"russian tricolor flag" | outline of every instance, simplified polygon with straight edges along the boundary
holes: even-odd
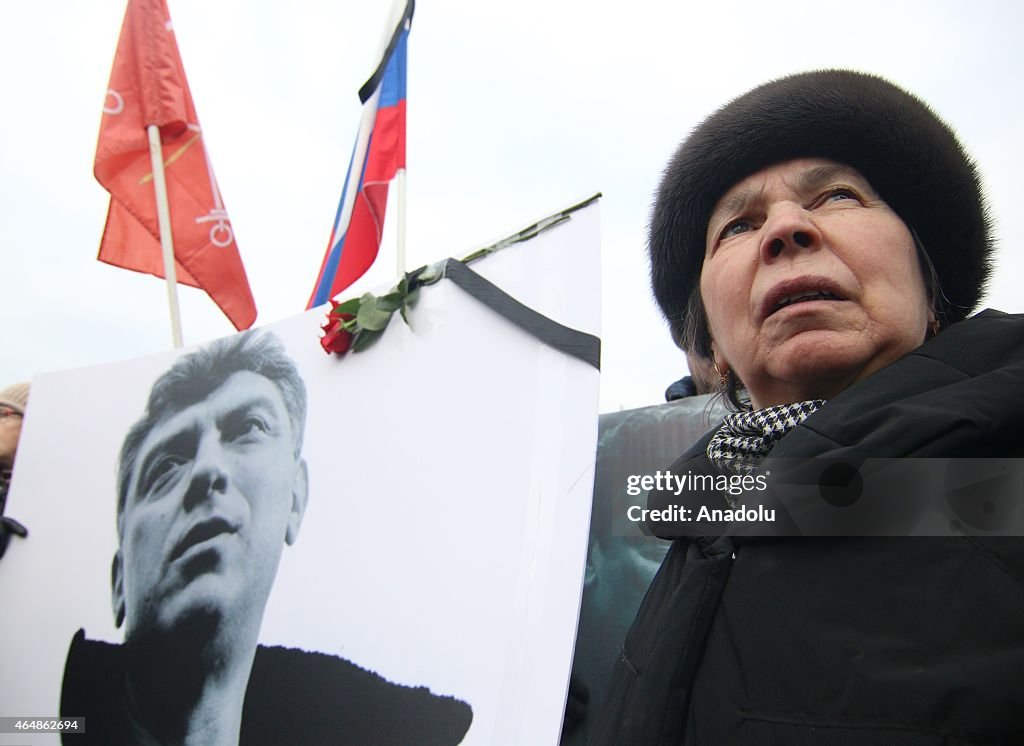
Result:
[[[407,41],[414,9],[414,0],[408,0],[386,50],[375,72],[359,91],[364,110],[327,250],[307,308],[323,304],[356,281],[373,263],[379,250],[385,215],[389,183],[400,169],[405,169],[406,139],[406,83]]]

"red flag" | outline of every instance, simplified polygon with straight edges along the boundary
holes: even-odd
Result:
[[[112,196],[98,259],[117,266],[164,277],[151,163],[146,127],[152,123],[160,128],[178,281],[205,290],[238,329],[250,328],[256,317],[255,305],[229,221],[205,149],[201,131],[174,36],[165,0],[129,0],[109,81],[94,164],[94,176]]]

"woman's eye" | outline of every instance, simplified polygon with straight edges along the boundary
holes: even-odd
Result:
[[[843,187],[839,187],[826,192],[820,199],[820,203],[835,202],[845,200],[859,200],[858,195],[851,189]]]
[[[719,239],[726,239],[747,232],[753,228],[747,219],[737,219],[728,223],[719,234]]]

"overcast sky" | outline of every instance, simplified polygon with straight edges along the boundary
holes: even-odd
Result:
[[[464,254],[600,190],[602,199],[603,327],[602,411],[658,403],[666,385],[686,371],[649,296],[644,243],[649,204],[661,170],[680,140],[713,109],[764,80],[807,69],[840,66],[880,73],[921,96],[957,130],[986,178],[1000,247],[996,274],[984,305],[1020,312],[1024,260],[1014,244],[1023,231],[1017,196],[1024,160],[1021,142],[1024,5],[1011,0],[827,3],[708,1],[419,0],[409,45],[408,216],[409,267]],[[40,371],[106,362],[162,350],[171,344],[163,282],[95,261],[109,198],[91,174],[102,103],[125,6],[124,0],[37,0],[7,4],[0,32],[0,94],[4,103],[0,157],[0,222],[3,226],[0,387]],[[259,326],[302,311],[320,266],[360,116],[356,91],[372,70],[391,0],[169,0],[171,15],[207,145],[257,302]],[[204,293],[180,289],[185,343],[198,343],[233,331]],[[391,261],[369,283],[387,282]]]

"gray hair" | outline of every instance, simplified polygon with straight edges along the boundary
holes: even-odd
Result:
[[[247,332],[218,340],[178,359],[153,385],[143,417],[129,430],[121,449],[117,475],[118,487],[117,516],[120,535],[120,520],[126,503],[129,484],[142,443],[153,428],[166,417],[202,400],[215,391],[234,373],[248,371],[264,377],[276,385],[281,394],[292,426],[295,457],[301,452],[307,405],[306,389],[295,363],[288,355],[277,336],[271,333]]]

